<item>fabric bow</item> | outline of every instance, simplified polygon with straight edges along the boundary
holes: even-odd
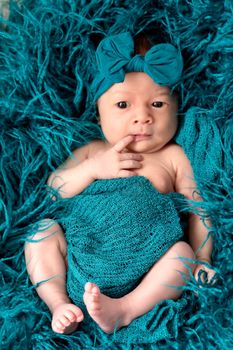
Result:
[[[134,55],[134,42],[130,32],[125,32],[105,38],[100,43],[96,51],[97,68],[98,68],[97,74],[93,82],[92,87],[94,94],[94,100],[96,101],[104,92],[110,88],[113,84],[123,82],[125,77],[125,74],[129,72],[144,72],[150,76],[156,84],[170,86],[176,83],[181,77],[183,66],[183,60],[181,54],[173,45],[165,43],[155,45],[144,55]]]

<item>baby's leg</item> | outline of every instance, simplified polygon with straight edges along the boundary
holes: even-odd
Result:
[[[66,244],[62,229],[57,223],[49,219],[47,219],[40,222],[40,226],[37,233],[29,238],[34,242],[27,242],[25,246],[25,256],[28,273],[33,284],[50,279],[37,287],[37,292],[41,299],[46,303],[52,314],[52,328],[55,332],[62,333],[71,333],[77,328],[78,322],[82,321],[83,317],[83,314],[80,308],[70,302],[66,290]]]
[[[182,286],[186,284],[178,271],[185,273],[189,280],[189,269],[193,270],[193,265],[187,262],[183,262],[177,257],[182,257],[194,259],[194,254],[192,249],[186,242],[178,242],[169,249],[149,271],[138,286],[133,291],[121,298],[115,299],[102,294],[99,289],[95,284],[88,282],[85,287],[84,300],[88,311],[91,316],[106,333],[112,333],[116,326],[119,328],[128,325],[133,320],[149,311],[158,303],[164,300],[171,299],[176,300],[182,293],[182,289],[179,290],[168,286]],[[189,268],[184,265],[187,264]]]

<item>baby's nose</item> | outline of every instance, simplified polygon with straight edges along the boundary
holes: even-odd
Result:
[[[138,113],[136,117],[135,115],[134,122],[134,124],[140,123],[145,124],[151,124],[152,122],[152,116],[148,113]]]

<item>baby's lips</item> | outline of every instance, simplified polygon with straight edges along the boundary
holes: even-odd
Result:
[[[135,135],[134,134],[130,134],[127,136],[131,137],[132,141],[135,139]]]
[[[150,138],[150,135],[145,133],[145,135],[143,132],[142,134],[138,134],[134,135],[134,141],[138,142],[136,141],[142,141],[146,140]]]
[[[131,134],[127,135],[126,137],[130,138],[129,139],[128,145],[129,145],[133,142],[135,141],[135,135]]]

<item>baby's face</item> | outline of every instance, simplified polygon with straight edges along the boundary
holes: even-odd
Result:
[[[100,116],[100,122],[103,133],[107,141],[112,145],[116,144],[122,138],[129,135],[134,135],[134,141],[127,147],[130,151],[142,153],[150,153],[155,152],[163,148],[173,137],[177,129],[177,102],[175,97],[170,95],[170,91],[168,87],[158,86],[147,74],[140,72],[127,73],[124,82],[115,84],[100,97],[97,103]]]

